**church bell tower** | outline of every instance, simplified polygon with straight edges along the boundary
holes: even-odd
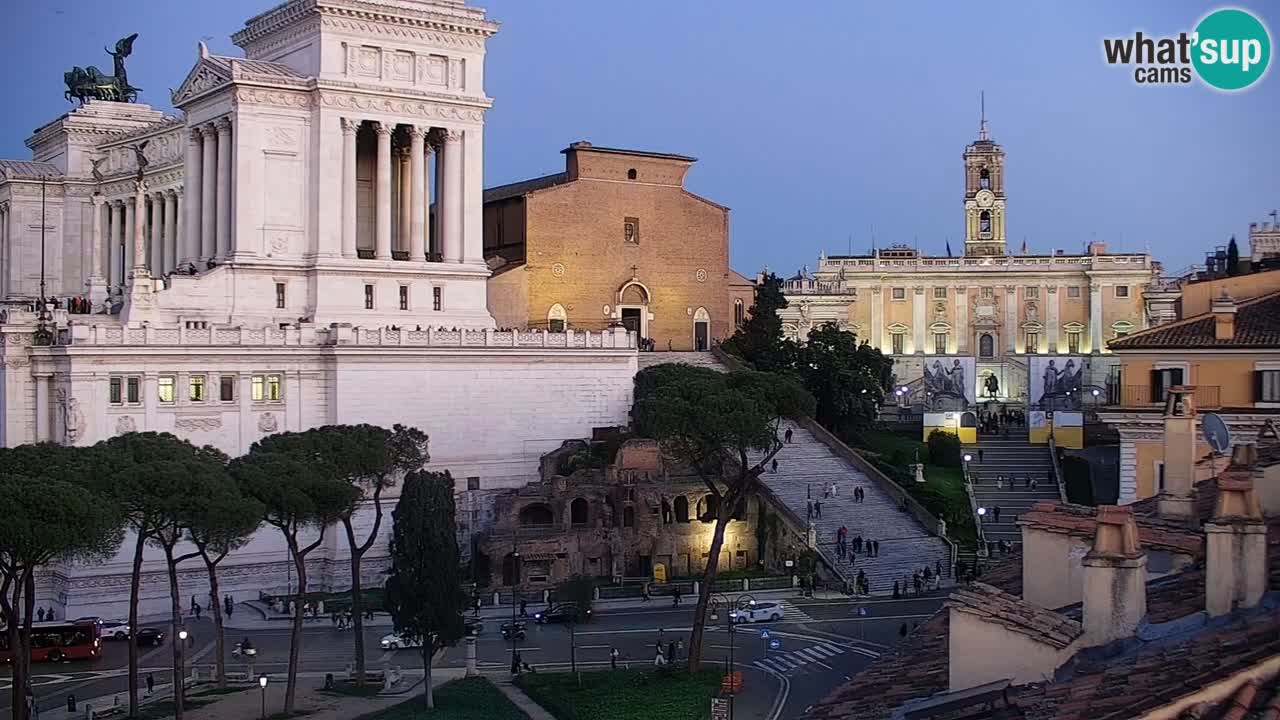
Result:
[[[966,147],[963,156],[965,168],[965,256],[1001,256],[1006,254],[1005,199],[1003,176],[1004,150],[990,139],[985,114],[985,98],[983,98],[980,126],[977,140]]]

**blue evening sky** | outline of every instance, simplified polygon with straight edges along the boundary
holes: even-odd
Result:
[[[979,91],[985,88],[991,133],[1007,152],[1008,229],[1011,249],[1079,251],[1089,239],[1105,240],[1113,250],[1150,250],[1171,270],[1180,270],[1235,233],[1243,244],[1249,224],[1280,206],[1280,79],[1275,68],[1248,92],[1224,95],[1201,86],[1138,87],[1129,69],[1104,65],[1101,38],[1186,31],[1215,4],[1192,2],[910,2],[714,0],[489,0],[481,3],[504,28],[489,44],[486,91],[497,100],[486,125],[486,186],[562,170],[560,150],[572,141],[691,154],[699,159],[688,179],[689,189],[732,208],[732,265],[749,275],[765,264],[782,273],[815,263],[819,252],[865,251],[872,243],[915,243],[931,254],[962,248],[961,151],[977,132]],[[28,158],[23,142],[32,129],[66,111],[61,73],[75,64],[111,68],[103,46],[133,31],[141,33],[129,65],[131,82],[145,89],[141,100],[164,109],[196,57],[195,42],[204,37],[216,53],[240,54],[228,38],[245,19],[272,6],[270,0],[15,0],[0,31],[0,60],[6,71],[0,86],[0,157]],[[1278,41],[1280,6],[1256,0],[1239,4],[1263,18]]]

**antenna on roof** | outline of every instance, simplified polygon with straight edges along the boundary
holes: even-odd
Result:
[[[985,115],[985,92],[983,89],[980,93],[980,117],[979,140],[988,140],[989,138],[987,122]]]

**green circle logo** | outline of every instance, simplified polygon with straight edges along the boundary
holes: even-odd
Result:
[[[1214,88],[1228,91],[1239,90],[1250,86],[1262,77],[1269,63],[1271,43],[1266,27],[1254,15],[1242,10],[1229,8],[1214,11],[1201,20],[1195,31],[1192,61],[1201,79]]]

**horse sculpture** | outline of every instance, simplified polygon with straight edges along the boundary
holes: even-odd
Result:
[[[95,66],[84,68],[77,66],[64,74],[64,81],[67,87],[64,97],[69,101],[79,100],[81,107],[89,99],[107,100],[121,102],[136,102],[140,89],[129,85],[124,59],[131,55],[133,44],[138,35],[135,33],[116,42],[114,51],[107,49],[108,54],[114,58],[114,75],[105,75]]]

